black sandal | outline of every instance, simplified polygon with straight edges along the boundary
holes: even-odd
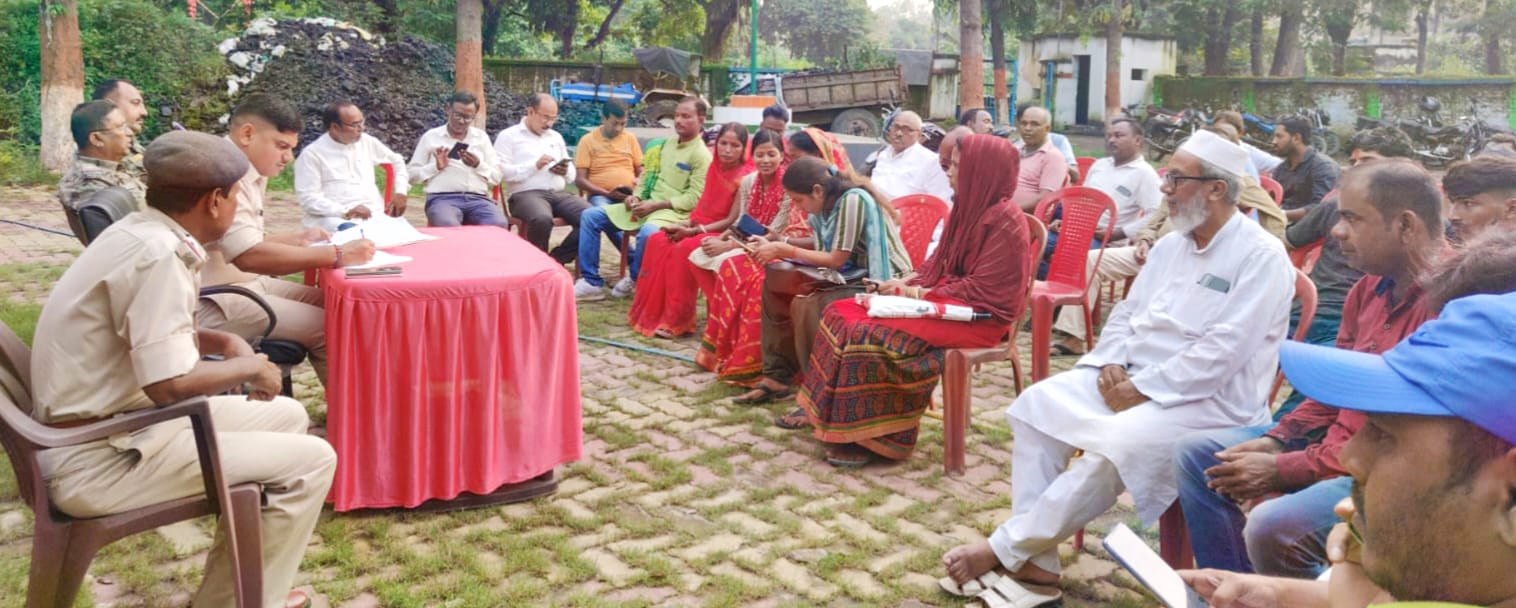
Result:
[[[803,408],[796,408],[788,413],[775,418],[775,425],[781,428],[789,430],[797,430],[810,426],[809,418]]]
[[[874,456],[872,452],[855,444],[835,444],[827,447],[825,459],[828,463],[837,468],[856,468],[864,466],[870,463]]]
[[[774,389],[760,383],[751,390],[732,399],[734,404],[753,405],[765,404],[780,399],[788,397],[793,393],[793,388],[787,386],[780,389]]]
[[[1078,352],[1059,342],[1056,342],[1050,345],[1050,356],[1056,358],[1081,357],[1087,353]]]

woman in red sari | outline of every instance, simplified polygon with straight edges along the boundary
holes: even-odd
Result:
[[[741,386],[750,386],[761,374],[760,322],[763,269],[741,251],[731,237],[704,240],[700,253],[689,258],[695,275],[707,299],[707,321],[696,358],[697,364],[717,374],[719,380]],[[751,148],[756,172],[743,178],[738,195],[739,214],[745,214],[767,227],[770,239],[803,238],[811,235],[804,211],[791,204],[782,187],[782,177],[788,162],[783,134],[765,128],[754,135]]]
[[[920,416],[927,407],[944,364],[944,349],[989,347],[1000,343],[1023,307],[1032,256],[1027,247],[1028,228],[1023,213],[1011,200],[1019,168],[1019,156],[1007,139],[975,134],[963,139],[952,155],[949,174],[957,199],[938,250],[921,273],[880,283],[879,292],[969,306],[992,317],[988,320],[964,322],[930,319],[870,319],[866,308],[849,299],[835,302],[826,310],[814,343],[805,380],[797,399],[801,408],[775,421],[785,428],[813,427],[813,436],[828,444],[826,460],[835,466],[862,466],[876,455],[893,460],[906,459],[914,449]]]
[[[736,192],[743,177],[755,169],[746,156],[748,133],[743,125],[734,122],[723,125],[716,139],[716,161],[710,165],[702,194],[687,221],[665,227],[650,238],[642,259],[642,271],[627,321],[634,330],[646,336],[672,338],[694,333],[697,285],[693,269],[687,261],[691,253],[700,247],[702,241],[721,234],[737,219]]]

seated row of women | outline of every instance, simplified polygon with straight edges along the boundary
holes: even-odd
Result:
[[[688,219],[651,237],[642,255],[642,271],[627,321],[638,332],[648,336],[681,337],[696,331],[696,297],[705,296],[707,317],[696,361],[724,382],[752,389],[734,400],[755,405],[796,395],[799,407],[775,420],[781,428],[806,429],[827,445],[826,460],[837,466],[860,466],[877,457],[902,461],[914,450],[919,422],[943,369],[945,349],[995,346],[1006,339],[1023,304],[1030,261],[1026,217],[1012,202],[1020,156],[1004,138],[978,135],[965,138],[952,154],[949,174],[957,199],[938,248],[919,271],[914,270],[900,238],[899,217],[893,206],[853,172],[844,151],[831,136],[813,128],[796,132],[787,140],[777,132],[761,130],[751,137],[736,123],[722,127],[702,197]],[[868,289],[968,307],[988,314],[989,319],[966,322],[932,319],[873,319],[853,296]]]

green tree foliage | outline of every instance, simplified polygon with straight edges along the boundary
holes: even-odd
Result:
[[[827,3],[818,3],[811,0],[767,0],[760,10],[759,26],[761,37],[768,43],[782,42],[794,55],[820,65],[838,64],[849,49],[856,51],[867,38],[874,25],[874,14],[865,0],[837,0]]]
[[[165,11],[152,3],[129,0],[81,0],[79,4],[81,37],[87,85],[86,95],[95,84],[110,77],[130,80],[141,89],[150,108],[163,103],[177,107],[179,119],[189,125],[214,121],[226,108],[211,94],[221,87],[228,70],[215,47],[223,36],[205,25],[191,21],[183,11]],[[37,28],[37,0],[0,0],[0,137],[13,137],[27,143],[40,139],[40,117],[37,106],[40,93],[40,53]],[[166,119],[151,111],[146,128],[149,137],[170,127]]]

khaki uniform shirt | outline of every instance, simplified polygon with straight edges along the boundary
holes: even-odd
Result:
[[[143,164],[143,160],[145,148],[135,136],[130,143],[128,154],[121,162],[121,169],[141,181],[145,183],[146,177],[146,172]]]
[[[201,276],[203,284],[207,286],[241,283],[255,280],[259,275],[242,271],[230,262],[264,240],[263,202],[267,181],[254,167],[250,167],[248,172],[239,182],[236,209],[232,226],[221,239],[206,246],[208,258]]]
[[[136,200],[138,209],[145,208],[145,185],[140,178],[127,171],[124,164],[105,160],[79,156],[58,181],[59,199],[71,209],[78,209],[79,205],[95,193],[101,190],[114,187],[121,187],[131,192]]]
[[[207,255],[198,242],[173,219],[153,208],[127,216],[104,231],[91,247],[86,248],[54,286],[37,323],[32,358],[33,418],[45,423],[98,418],[153,406],[142,388],[189,373],[200,359],[193,319],[198,292],[198,273]]]

